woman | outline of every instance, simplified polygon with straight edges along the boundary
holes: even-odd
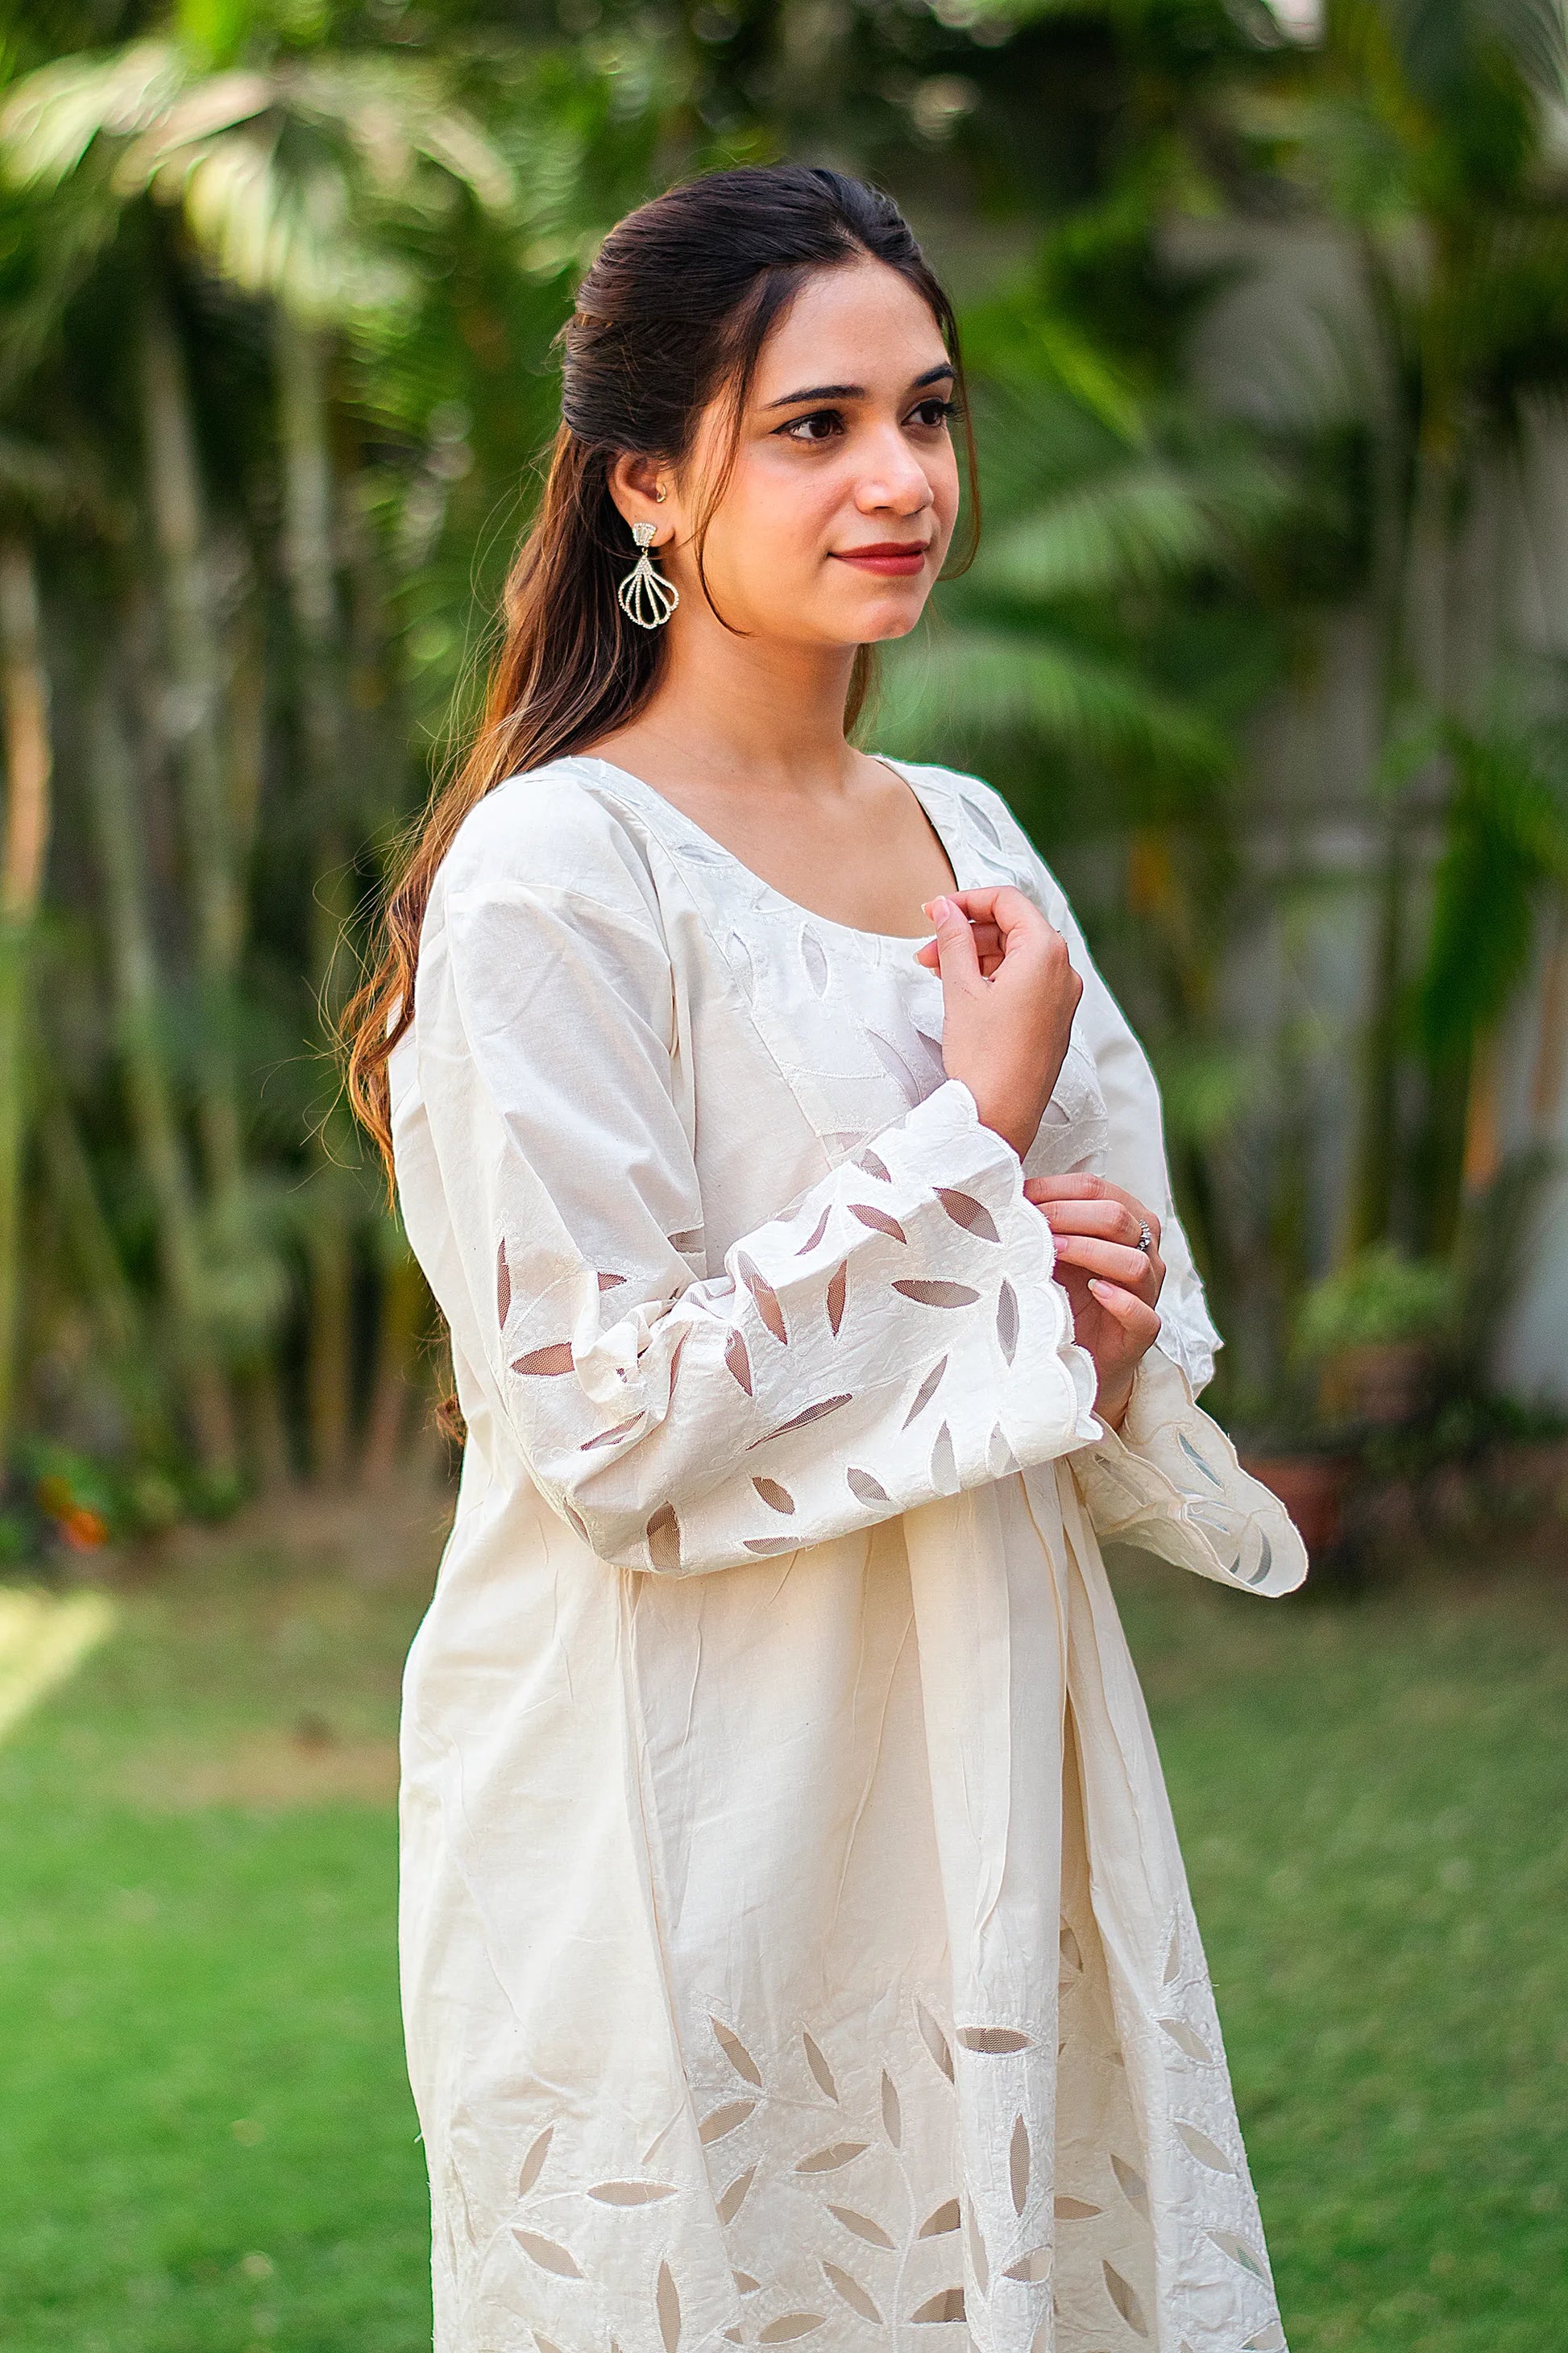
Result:
[[[506,634],[478,748],[433,810],[392,905],[387,964],[359,1010],[358,1099],[394,1161],[407,1229],[449,1325],[467,1441],[456,1525],[405,1683],[402,1947],[408,2052],[434,2190],[437,2345],[447,2353],[688,2353],[725,2345],[1237,2353],[1283,2346],[1205,1967],[1158,1767],[1096,1540],[1115,1534],[1216,1579],[1279,1593],[1305,1574],[1296,1532],[1196,1405],[1215,1338],[1170,1199],[1153,1082],[1054,883],[997,797],[973,779],[852,749],[869,646],[913,627],[950,545],[961,496],[950,427],[958,364],[951,309],[892,205],[836,173],[789,166],[720,173],[645,206],[607,239],[564,332],[563,418],[541,508],[508,588]]]

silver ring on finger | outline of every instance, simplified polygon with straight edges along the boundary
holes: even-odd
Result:
[[[1147,1257],[1152,1254],[1154,1245],[1154,1239],[1152,1229],[1146,1222],[1141,1222],[1138,1248]]]

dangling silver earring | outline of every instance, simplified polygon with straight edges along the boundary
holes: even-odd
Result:
[[[655,570],[647,552],[654,539],[655,524],[639,521],[631,526],[639,553],[638,560],[616,587],[617,601],[634,624],[647,630],[666,624],[679,600],[679,589]]]

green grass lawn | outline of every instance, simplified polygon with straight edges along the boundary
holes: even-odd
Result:
[[[226,1538],[129,1594],[118,1635],[0,1749],[0,2027],[5,2052],[0,2114],[0,2348],[31,2353],[408,2353],[428,2343],[424,2174],[400,2048],[393,1947],[395,1847],[390,1772],[398,1671],[435,1557],[431,1506],[418,1504],[416,1533],[383,1525],[347,1547],[305,1527]],[[1187,1849],[1294,2353],[1552,2353],[1568,2343],[1568,1609],[1549,1575],[1499,1567],[1484,1579],[1433,1576],[1367,1601],[1260,1603],[1155,1567],[1120,1576]]]

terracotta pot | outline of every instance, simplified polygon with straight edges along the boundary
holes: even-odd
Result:
[[[1353,1467],[1349,1459],[1315,1455],[1252,1457],[1242,1456],[1243,1467],[1275,1493],[1295,1524],[1310,1554],[1319,1555],[1333,1547],[1342,1533],[1342,1505]]]

